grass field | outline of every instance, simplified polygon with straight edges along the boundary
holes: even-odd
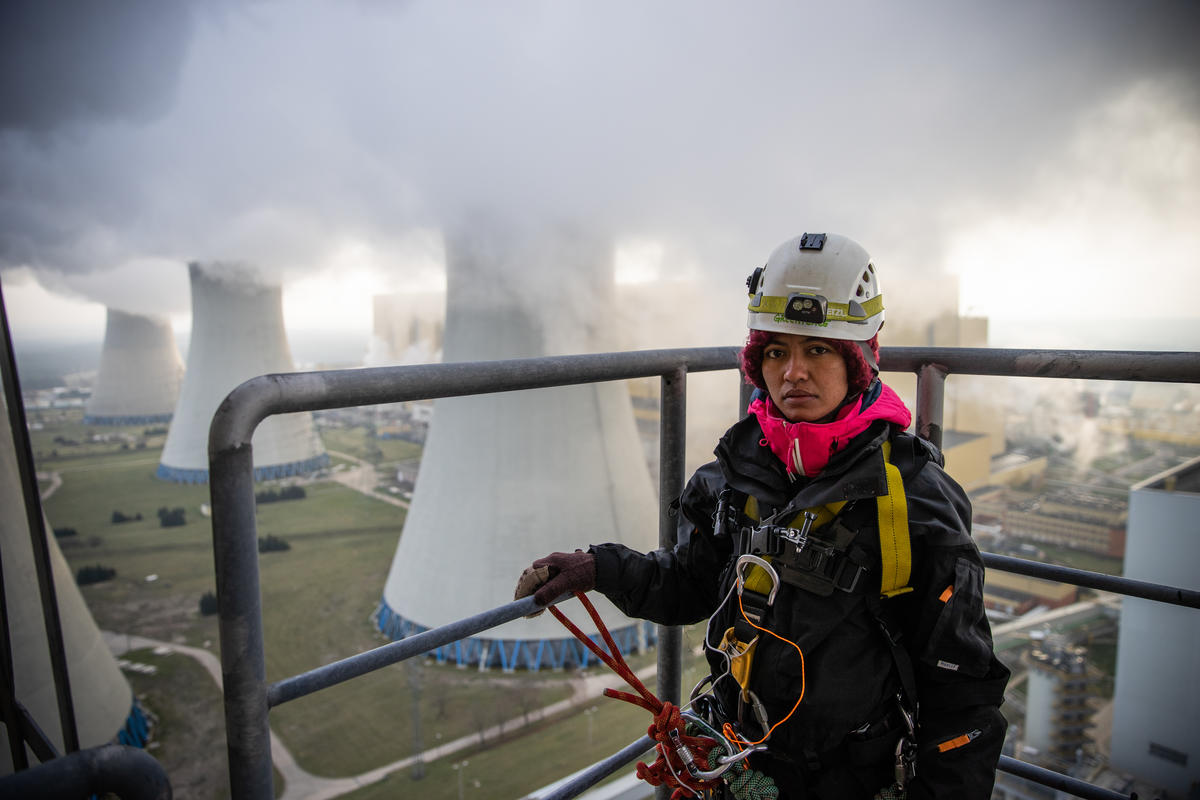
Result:
[[[219,651],[216,617],[199,614],[199,597],[215,588],[210,520],[200,512],[209,501],[208,487],[167,483],[155,477],[161,445],[125,449],[110,442],[90,442],[92,428],[67,415],[33,434],[39,472],[56,472],[63,482],[43,505],[52,526],[78,531],[58,541],[72,569],[97,564],[117,569],[115,579],[81,589],[100,628]],[[384,643],[371,623],[404,522],[404,510],[329,482],[307,483],[305,499],[264,504],[257,512],[258,535],[283,537],[291,549],[259,554],[268,681],[292,676]],[[422,747],[468,736],[569,696],[569,673],[506,675],[431,663],[394,666],[275,708],[270,721],[304,770],[327,777],[349,776],[404,758],[414,751],[414,708],[419,708]],[[613,752],[641,735],[649,721],[647,713],[621,702],[599,699],[594,714],[572,714],[484,741],[476,752],[459,755],[480,767],[466,785],[480,797],[517,797]],[[142,651],[136,657],[160,668],[154,677],[129,673],[130,683],[158,722],[152,753],[164,763],[180,797],[222,798],[228,795],[219,694],[208,675],[189,658]],[[381,464],[400,464],[419,458],[419,447],[400,440],[368,441],[363,430],[325,432],[329,447]],[[438,797],[435,785],[458,786],[438,775],[458,776],[447,764],[432,764],[421,784],[421,796]],[[161,508],[185,508],[185,526],[161,528],[156,511]],[[395,795],[403,775],[362,791]],[[113,511],[142,520],[113,524]],[[653,660],[653,654],[630,657],[635,668]],[[513,759],[531,762],[513,770]],[[614,675],[611,686],[625,689]]]

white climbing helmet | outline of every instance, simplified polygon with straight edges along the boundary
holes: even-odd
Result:
[[[748,328],[816,337],[866,342],[877,334],[884,321],[883,299],[876,271],[866,250],[850,238],[838,234],[806,233],[782,243],[771,255],[764,266],[755,270],[746,281],[749,292]]]

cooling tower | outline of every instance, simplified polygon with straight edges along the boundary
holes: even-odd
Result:
[[[28,522],[6,405],[0,396],[0,409],[4,409],[4,419],[0,421],[0,550],[3,554],[3,580],[15,679],[15,696],[61,754],[65,750]],[[115,660],[103,640],[53,536],[47,536],[80,748],[94,747],[115,740],[139,746],[145,742],[146,723]],[[0,774],[10,774],[13,769],[6,727],[0,724]],[[28,764],[39,763],[30,750]]]
[[[247,379],[264,374],[295,371],[283,323],[281,287],[260,285],[245,265],[228,263],[194,264],[189,265],[192,305],[192,326],[185,377],[157,472],[159,478],[186,483],[208,482],[208,432],[214,412],[229,392]],[[328,464],[328,459],[309,413],[269,416],[257,429],[252,440],[256,481],[309,473]]]
[[[145,316],[108,308],[106,330],[96,387],[87,405],[85,423],[94,424],[133,425],[169,421],[175,408],[185,370],[170,325],[165,318]]]
[[[395,640],[511,602],[517,577],[532,560],[550,552],[614,540],[645,551],[657,545],[658,510],[626,387],[623,383],[603,383],[437,400],[411,506],[387,580],[378,616],[379,628]],[[602,246],[558,230],[538,239],[480,231],[448,236],[445,361],[469,361],[538,356],[593,348],[611,302],[611,254]],[[531,620],[521,619],[438,651],[438,659],[512,669],[587,663],[588,654],[552,616],[545,614]],[[623,651],[643,646],[643,624],[627,619],[600,595],[592,596]],[[574,620],[589,634],[596,628],[575,603]]]

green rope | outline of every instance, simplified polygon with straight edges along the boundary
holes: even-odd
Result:
[[[779,790],[770,776],[747,766],[744,761],[738,761],[722,776],[736,800],[778,800]],[[714,738],[717,742],[709,752],[708,764],[713,765],[722,757],[732,753],[724,737],[705,724],[698,725],[689,720],[684,730],[690,736],[705,735]]]

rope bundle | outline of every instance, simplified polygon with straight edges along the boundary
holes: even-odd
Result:
[[[703,735],[695,726],[686,723],[679,708],[672,703],[659,700],[636,676],[625,661],[595,608],[582,592],[575,593],[604,639],[608,652],[603,651],[554,605],[549,606],[550,612],[598,658],[620,676],[635,690],[636,694],[610,689],[604,689],[605,696],[634,704],[652,713],[654,718],[646,733],[656,741],[657,757],[653,764],[637,763],[636,774],[652,786],[665,785],[673,787],[672,800],[701,796],[704,792],[717,788],[725,778],[701,780],[692,776],[678,749],[682,745],[700,770],[707,771],[716,765],[718,758],[732,753],[728,745],[718,736]],[[729,786],[738,800],[776,800],[779,790],[769,776],[749,768],[744,761],[733,766],[727,773]]]

